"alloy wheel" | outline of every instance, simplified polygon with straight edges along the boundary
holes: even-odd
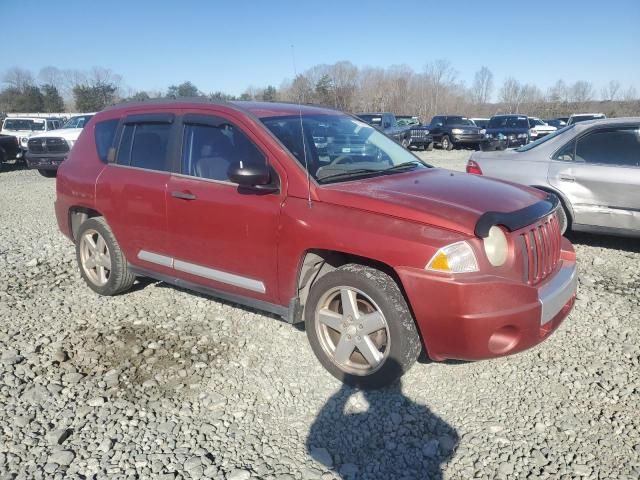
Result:
[[[327,356],[344,372],[360,376],[369,375],[381,368],[388,356],[390,345],[389,329],[385,316],[372,299],[361,291],[351,287],[341,286],[332,289],[325,293],[317,304],[315,315],[315,325],[319,342]]]
[[[108,282],[112,270],[110,253],[107,245],[101,234],[95,230],[89,229],[84,232],[80,240],[80,255],[81,265],[88,279],[96,286],[103,286]]]

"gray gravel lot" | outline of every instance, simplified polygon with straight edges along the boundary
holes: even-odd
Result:
[[[272,317],[150,281],[139,282],[133,292],[114,298],[101,298],[84,285],[76,268],[73,246],[58,232],[53,210],[55,183],[32,171],[4,169],[0,174],[0,478],[217,478],[221,479],[440,478],[604,478],[640,479],[640,241],[574,234],[582,276],[576,308],[555,335],[537,348],[512,357],[474,363],[419,363],[404,377],[401,386],[384,391],[360,393],[338,383],[314,358],[304,332]],[[435,151],[420,154],[433,164],[462,170],[470,152]]]

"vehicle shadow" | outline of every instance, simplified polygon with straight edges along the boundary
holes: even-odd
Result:
[[[565,236],[574,244],[596,247],[640,253],[640,238],[622,237],[600,234],[596,234],[581,232],[572,232],[567,233]]]
[[[0,173],[10,172],[15,171],[27,170],[27,166],[25,162],[21,161],[13,160],[14,161],[0,162]]]
[[[384,479],[417,478],[438,480],[443,478],[443,467],[453,456],[458,445],[459,437],[455,429],[429,410],[426,406],[415,403],[402,394],[401,381],[381,390],[361,390],[345,385],[327,401],[318,414],[309,432],[306,444],[310,456],[342,478],[380,480]]]

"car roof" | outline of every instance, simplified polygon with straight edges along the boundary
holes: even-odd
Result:
[[[622,125],[632,123],[640,123],[640,117],[619,117],[615,118],[609,118],[588,120],[581,122],[573,124],[576,128],[580,129],[584,129],[588,128],[593,125],[603,126],[604,125]]]
[[[604,116],[604,114],[602,113],[580,113],[578,114],[572,114],[571,117],[590,116]]]
[[[154,108],[161,107],[163,108],[172,107],[176,109],[189,108],[201,108],[208,105],[213,106],[225,106],[232,109],[239,110],[252,114],[259,118],[296,115],[328,115],[343,114],[340,111],[325,107],[321,107],[304,104],[280,102],[238,101],[216,101],[198,97],[194,98],[168,99],[161,99],[136,102],[124,102],[107,108],[103,111],[117,111],[140,110],[140,107]]]

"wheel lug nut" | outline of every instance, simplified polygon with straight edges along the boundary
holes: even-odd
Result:
[[[359,337],[358,335],[356,338],[356,341],[360,341],[361,339],[360,335]]]
[[[363,325],[361,324],[359,324],[358,327],[358,329],[363,329]]]
[[[350,340],[351,340],[352,336],[351,338],[351,335],[347,335],[347,339]]]

